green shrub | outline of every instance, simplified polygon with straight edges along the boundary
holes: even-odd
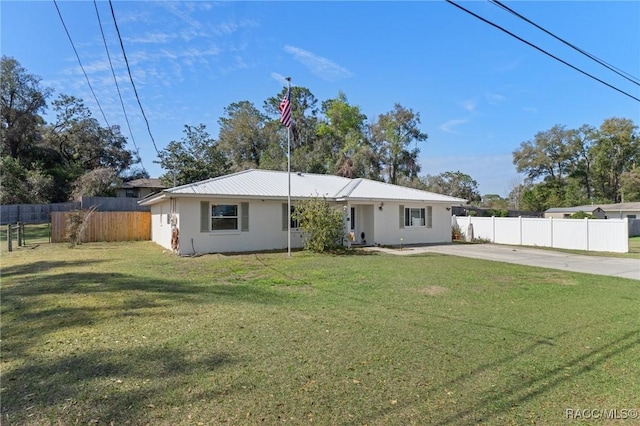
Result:
[[[314,197],[314,198],[296,203],[295,210],[291,216],[298,221],[300,229],[306,234],[304,249],[315,252],[324,252],[333,250],[342,247],[343,239],[345,235],[342,209],[330,205],[325,198]]]
[[[587,213],[583,211],[579,211],[575,213],[574,213],[569,216],[570,219],[582,219],[586,218],[591,219],[593,218],[592,214]]]

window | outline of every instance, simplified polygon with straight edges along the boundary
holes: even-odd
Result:
[[[224,230],[238,230],[238,205],[232,204],[225,204],[221,205],[211,205],[211,230],[215,231]]]
[[[219,231],[235,231],[239,230],[245,232],[249,232],[249,202],[244,202],[237,204],[211,204],[207,201],[200,202],[200,220],[201,218],[200,229],[201,232]]]
[[[425,208],[405,208],[405,227],[412,227],[425,226]]]
[[[401,227],[423,227],[432,228],[432,208],[433,207],[429,206],[425,208],[403,208],[404,212],[404,219],[401,223]]]
[[[138,195],[136,190],[134,189],[126,189],[125,194],[126,197],[131,198],[138,198]]]
[[[356,216],[355,211],[356,211],[355,207],[351,207],[350,212],[350,228],[351,230],[355,230],[356,228]]]
[[[288,203],[283,203],[282,206],[282,230],[284,231],[288,231],[287,222],[288,217],[287,212]],[[294,219],[293,215],[295,211],[295,206],[292,205],[290,210],[291,214],[291,220],[290,225],[292,230],[298,229],[299,228],[299,224],[298,220]]]

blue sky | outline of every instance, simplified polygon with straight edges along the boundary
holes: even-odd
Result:
[[[320,102],[344,92],[351,104],[358,105],[371,122],[398,103],[420,114],[421,130],[430,136],[421,145],[422,175],[460,170],[478,180],[480,192],[506,195],[518,176],[512,162],[512,152],[538,132],[559,124],[574,128],[587,123],[598,127],[606,117],[626,117],[640,125],[640,103],[583,75],[443,1],[379,2],[240,2],[114,1],[113,6],[135,83],[158,149],[183,136],[183,125],[206,124],[210,133],[217,138],[219,118],[230,103],[247,100],[262,109],[263,101],[278,94],[285,84],[284,76],[292,76],[292,84],[308,88]],[[573,2],[542,1],[503,3],[566,40],[635,77],[640,77],[640,1]],[[82,98],[102,125],[106,125],[88,87],[52,1],[1,1],[1,54],[16,58],[28,71],[41,77],[43,85],[62,93]],[[92,1],[58,1],[60,11],[109,123],[119,125],[134,150],[116,91]],[[640,97],[640,87],[615,74],[485,0],[459,4],[633,96]],[[157,156],[129,81],[108,2],[98,1],[98,9],[131,126],[145,169],[155,178],[164,172],[154,161]]]

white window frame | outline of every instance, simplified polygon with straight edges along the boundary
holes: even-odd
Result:
[[[419,228],[432,228],[433,218],[433,211],[432,206],[428,206],[424,207],[404,207],[404,228],[414,229]],[[412,215],[412,211],[419,211],[419,216],[414,219],[421,219],[421,225],[413,225],[414,216]]]
[[[211,232],[234,232],[240,230],[240,219],[241,217],[240,212],[241,208],[239,204],[225,203],[223,204],[210,204],[210,228]],[[222,214],[215,216],[215,209],[222,206],[231,206],[235,207],[235,216],[222,215]],[[230,219],[235,219],[235,228],[229,228],[217,229],[214,225],[215,221],[226,220]]]

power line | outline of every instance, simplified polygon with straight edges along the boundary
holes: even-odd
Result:
[[[498,25],[486,19],[463,7],[450,0],[444,0],[448,3],[456,7],[490,25],[502,31],[537,50],[554,59],[587,76],[605,85],[610,88],[615,90],[639,102],[640,102],[640,99],[594,76],[559,58],[539,47],[529,42]]]
[[[155,140],[152,135],[149,123],[139,98],[136,87],[134,83],[131,71],[127,57],[125,51],[123,43],[115,15],[115,14],[111,0],[109,0],[109,3],[113,20],[120,44],[123,55],[128,73],[134,92],[137,101],[143,117],[145,121],[148,132],[153,144],[157,154],[159,155],[159,151],[156,145]]]
[[[133,134],[125,107],[119,87],[113,66],[108,47],[104,33],[96,0],[94,0],[94,5],[100,29],[103,41],[114,81],[120,101],[125,119],[131,138],[137,154],[140,159],[140,163],[144,172],[147,173],[141,158],[139,149],[137,145]]]
[[[638,78],[606,62],[576,46],[554,34],[505,5],[497,0],[488,0],[493,4],[513,14],[519,18],[534,26],[539,29],[570,47],[586,56],[633,83],[640,86],[640,83]]]
[[[111,127],[101,106],[91,84],[88,76],[81,62],[79,55],[75,46],[62,16],[56,0],[53,0],[55,6],[62,24],[70,42],[79,64],[83,72],[91,92],[100,110],[104,120],[110,130]]]

